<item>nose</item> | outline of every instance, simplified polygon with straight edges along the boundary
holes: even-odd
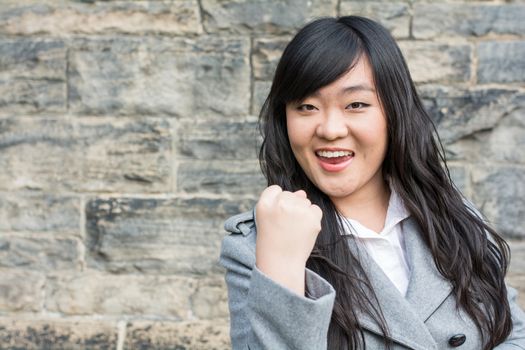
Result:
[[[327,111],[323,116],[316,130],[317,136],[330,141],[347,136],[349,131],[345,121],[345,117],[341,111]]]

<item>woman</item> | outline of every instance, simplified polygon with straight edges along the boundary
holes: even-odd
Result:
[[[254,211],[230,218],[224,226],[232,233],[223,240],[221,262],[227,269],[232,343],[233,349],[418,349],[423,350],[456,347],[463,349],[525,349],[524,315],[515,302],[515,291],[503,284],[510,254],[506,243],[465,201],[450,179],[439,140],[435,138],[435,127],[421,103],[400,50],[386,29],[366,18],[350,16],[317,20],[302,28],[285,49],[277,68],[271,90],[259,117],[264,140],[260,153],[260,162],[269,186],[262,193]]]

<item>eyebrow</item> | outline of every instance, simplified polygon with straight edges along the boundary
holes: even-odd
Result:
[[[367,84],[357,84],[359,85],[354,85],[346,87],[340,90],[339,95],[342,95],[358,91],[369,91],[375,93],[375,89],[369,85]],[[319,90],[318,90],[311,94],[311,96],[319,97],[320,95]]]

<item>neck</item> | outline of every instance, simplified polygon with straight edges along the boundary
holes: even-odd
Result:
[[[332,198],[332,200],[338,210],[346,217],[357,221],[376,232],[380,232],[384,227],[390,196],[390,189],[386,182],[380,177],[376,182],[359,192],[343,198]]]

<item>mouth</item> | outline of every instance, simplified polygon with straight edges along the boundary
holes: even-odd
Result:
[[[315,151],[315,154],[318,160],[320,165],[325,171],[332,172],[338,172],[343,170],[350,164],[356,154],[353,151],[345,149],[320,149]]]

